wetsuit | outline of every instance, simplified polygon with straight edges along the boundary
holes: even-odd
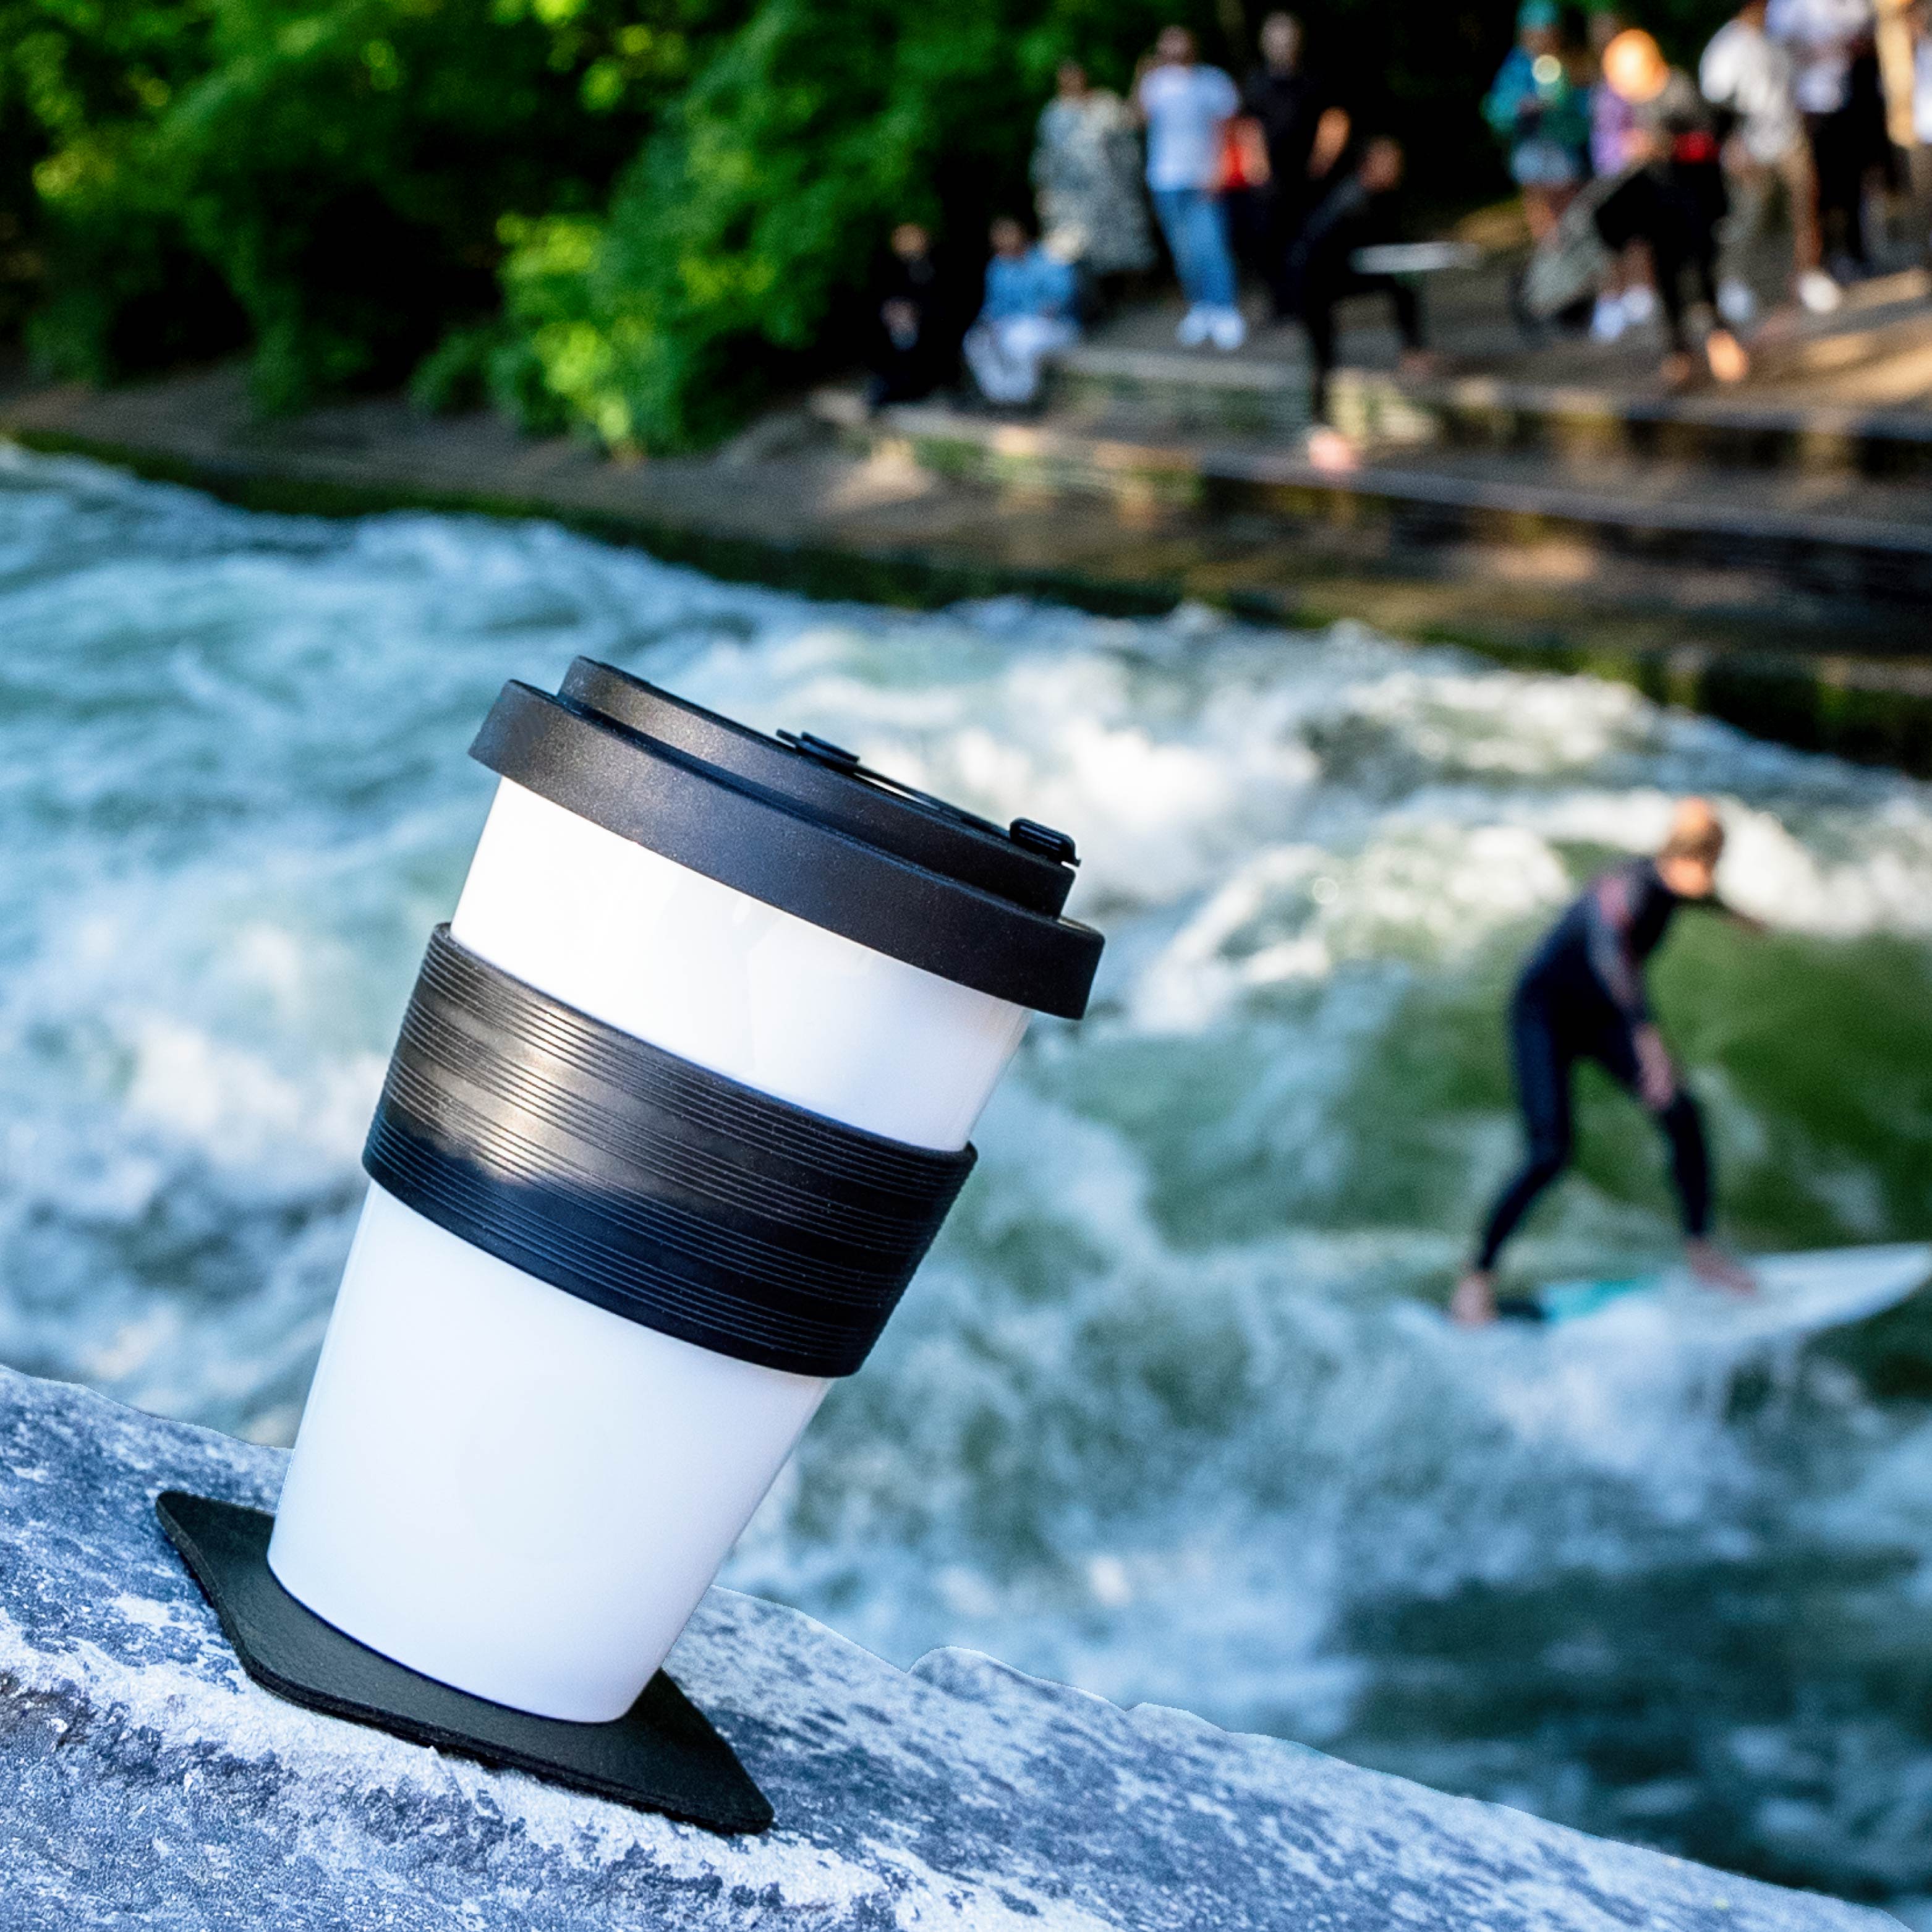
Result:
[[[1642,970],[1680,904],[1716,905],[1714,899],[1684,902],[1665,884],[1652,860],[1629,860],[1600,876],[1567,911],[1526,964],[1510,1010],[1513,1058],[1528,1145],[1526,1160],[1491,1209],[1474,1265],[1486,1271],[1534,1199],[1568,1162],[1572,1148],[1571,1073],[1578,1060],[1594,1060],[1630,1094],[1641,1098],[1635,1030],[1650,1022]],[[1708,1165],[1700,1112],[1681,1084],[1667,1107],[1652,1115],[1670,1142],[1672,1174],[1687,1234],[1696,1238],[1707,1232],[1709,1211]]]

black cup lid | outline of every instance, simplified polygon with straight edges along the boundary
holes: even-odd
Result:
[[[1034,1010],[1075,1018],[1083,1012],[1103,942],[1091,928],[1059,916],[1078,860],[1070,838],[1027,819],[1001,827],[869,770],[854,754],[806,733],[769,737],[610,667],[578,658],[554,697],[514,680],[506,685],[471,748],[472,755],[502,776],[625,838],[761,902],[948,980]]]

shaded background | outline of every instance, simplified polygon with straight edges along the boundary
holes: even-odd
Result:
[[[1119,88],[1172,8],[1165,0],[0,0],[0,326],[56,371],[106,380],[248,350],[261,404],[288,410],[342,388],[413,383],[422,400],[447,407],[489,398],[532,428],[579,425],[612,445],[675,448],[715,438],[777,385],[852,360],[853,303],[894,220],[922,218],[974,270],[990,213],[1031,206],[1025,176],[1035,118],[1065,56]],[[1305,8],[1311,58],[1341,82],[1364,118],[1407,140],[1436,218],[1506,192],[1505,175],[1476,108],[1513,36],[1512,9],[1421,0],[1318,0]],[[1210,58],[1244,73],[1262,6],[1225,0],[1185,10]],[[1729,10],[1725,0],[1649,0],[1640,17],[1684,54]]]

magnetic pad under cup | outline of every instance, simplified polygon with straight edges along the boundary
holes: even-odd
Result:
[[[496,1766],[514,1768],[617,1802],[655,1811],[724,1834],[763,1832],[773,1822],[771,1807],[727,1743],[668,1676],[659,1671],[628,1714],[608,1724],[582,1724],[537,1716],[476,1697],[412,1672],[362,1645],[312,1613],[283,1588],[266,1561],[274,1519],[262,1511],[169,1491],[154,1505],[162,1526],[207,1598],[248,1675],[275,1694],[309,1708]]]

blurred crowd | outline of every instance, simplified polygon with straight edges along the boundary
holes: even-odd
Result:
[[[1664,326],[1666,380],[1690,380],[1698,350],[1714,378],[1735,381],[1749,368],[1744,336],[1762,306],[1750,278],[1780,232],[1789,234],[1788,296],[1812,311],[1830,310],[1875,260],[1867,209],[1877,193],[1905,208],[1920,252],[1932,236],[1932,0],[1879,20],[1871,0],[1749,0],[1705,48],[1695,76],[1670,64],[1655,38],[1602,4],[1575,25],[1553,0],[1522,0],[1514,46],[1482,105],[1521,196],[1534,251],[1516,288],[1519,321],[1585,326],[1606,342],[1658,317]],[[951,381],[962,357],[979,398],[991,406],[1027,407],[1040,394],[1042,366],[1113,304],[1153,287],[1158,234],[1186,302],[1175,332],[1181,346],[1233,353],[1247,340],[1241,281],[1264,291],[1274,318],[1300,324],[1313,368],[1317,430],[1326,422],[1338,302],[1359,293],[1388,299],[1410,371],[1427,368],[1420,273],[1396,272],[1407,156],[1392,133],[1362,124],[1360,89],[1306,59],[1301,22],[1276,12],[1261,27],[1258,62],[1241,82],[1202,58],[1188,28],[1164,28],[1124,99],[1068,61],[1040,118],[1031,162],[1034,218],[996,219],[977,310],[964,311],[922,226],[901,225],[875,302],[871,400],[916,400]]]
[[[1606,7],[1589,14],[1580,40],[1570,36],[1554,0],[1523,0],[1516,42],[1484,103],[1484,115],[1504,148],[1540,255],[1527,284],[1532,315],[1548,317],[1590,300],[1588,327],[1598,339],[1612,341],[1661,310],[1667,340],[1666,378],[1683,382],[1694,373],[1686,308],[1701,302],[1716,319],[1701,345],[1713,376],[1735,381],[1749,368],[1739,335],[1760,307],[1749,272],[1772,234],[1774,204],[1781,202],[1790,242],[1784,278],[1790,296],[1812,312],[1828,312],[1874,267],[1870,211],[1874,205],[1904,208],[1913,252],[1924,256],[1932,230],[1932,30],[1927,0],[1880,21],[1870,0],[1750,0],[1710,40],[1693,75],[1670,65],[1654,38]]]
[[[1276,12],[1261,27],[1259,62],[1243,83],[1202,59],[1188,28],[1168,26],[1140,65],[1127,98],[1094,85],[1078,62],[1064,62],[1039,122],[1030,170],[1035,194],[1034,223],[1005,215],[992,223],[982,302],[961,338],[950,286],[923,227],[906,223],[892,232],[890,262],[878,294],[871,398],[875,404],[920,398],[944,384],[962,352],[979,394],[998,406],[1026,406],[1037,395],[1044,358],[1070,344],[1106,308],[1150,287],[1159,262],[1156,230],[1186,300],[1175,334],[1181,345],[1230,353],[1244,346],[1250,326],[1238,297],[1243,273],[1266,290],[1276,316],[1298,319],[1307,329],[1321,385],[1334,362],[1335,305],[1347,294],[1381,292],[1390,298],[1412,363],[1424,360],[1420,304],[1407,282],[1356,267],[1359,251],[1395,237],[1406,162],[1402,146],[1387,133],[1364,130],[1342,84],[1305,60],[1304,29],[1294,15]]]

